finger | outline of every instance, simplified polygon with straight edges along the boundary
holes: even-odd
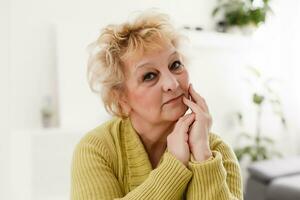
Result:
[[[187,114],[179,118],[180,121],[184,121],[188,118],[190,117],[191,113]]]
[[[196,92],[192,84],[190,84],[189,92],[190,92],[192,99],[192,100],[198,104],[203,105],[204,110],[207,112],[209,112],[208,107],[204,98],[203,97],[202,98],[200,94]]]
[[[198,101],[197,103],[191,96],[191,101],[195,103],[200,107],[203,112],[207,112],[208,114],[208,109],[202,101],[200,102]]]
[[[203,116],[208,119],[210,120],[211,118],[210,114],[205,112],[202,112],[204,111],[200,109],[198,104],[195,103],[184,97],[184,104],[185,102],[187,106],[189,106],[196,115],[195,118],[195,120],[199,120],[201,116],[202,119],[202,115]]]
[[[194,113],[190,113],[186,115],[189,116],[182,120],[184,121],[181,122],[189,124],[191,123],[191,120],[192,122],[195,116],[195,114]]]
[[[201,101],[201,97],[194,89],[191,83],[189,89],[189,93],[190,93],[193,100],[197,103]]]
[[[176,126],[178,126],[179,130],[180,129],[182,130],[179,132],[186,133],[188,131],[189,127],[195,119],[195,114],[193,113],[189,113],[191,114],[188,114],[180,118],[180,119]]]
[[[190,108],[191,108],[192,111],[197,114],[198,113],[205,112],[203,111],[202,111],[199,105],[194,102],[193,102],[185,97],[183,97],[183,102]]]
[[[205,112],[209,113],[209,111],[208,107],[204,98],[200,96],[201,95],[197,93],[194,89],[191,83],[189,89],[190,95],[191,93],[192,100],[202,107]]]

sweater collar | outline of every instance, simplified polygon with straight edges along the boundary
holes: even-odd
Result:
[[[138,186],[146,180],[149,174],[153,169],[147,152],[138,134],[133,127],[130,118],[125,118],[127,119],[123,119],[124,123],[124,129],[123,131],[124,135],[125,147],[127,159],[129,178],[128,182],[129,180],[130,190],[132,190]],[[162,160],[162,158],[159,163],[160,164]]]

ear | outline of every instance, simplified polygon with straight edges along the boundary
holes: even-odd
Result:
[[[125,91],[120,91],[119,95],[118,96],[118,100],[121,107],[123,113],[128,116],[129,115],[131,111],[131,107],[128,101],[127,95],[123,92]]]

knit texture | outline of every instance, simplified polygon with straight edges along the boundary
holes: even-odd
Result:
[[[166,150],[161,158],[157,167],[153,170],[150,160],[141,140],[132,126],[130,119],[113,118],[113,119],[97,127],[86,134],[77,145],[74,151],[73,156],[71,172],[71,200],[108,200],[113,199],[148,200],[175,200],[179,199],[198,200],[228,200],[243,199],[242,194],[242,183],[239,165],[235,155],[230,147],[220,139],[217,135],[210,133],[209,141],[213,156],[209,159],[203,162],[196,162],[192,157],[187,167]]]

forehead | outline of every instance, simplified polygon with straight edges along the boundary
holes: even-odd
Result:
[[[139,66],[144,65],[149,63],[149,64],[158,62],[162,62],[169,59],[170,56],[174,55],[177,51],[175,47],[171,44],[168,43],[160,45],[160,48],[152,49],[148,51],[140,51],[133,54],[127,57],[128,58],[123,61],[126,70],[135,71]]]

